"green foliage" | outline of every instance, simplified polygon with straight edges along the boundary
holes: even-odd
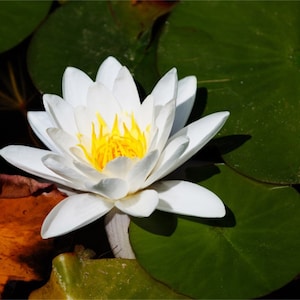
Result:
[[[45,17],[49,10],[52,1],[1,1],[0,4],[0,53],[5,51],[15,46],[21,42],[33,32]]]
[[[194,298],[231,299],[247,299],[259,297],[279,288],[294,278],[300,270],[300,243],[298,230],[300,223],[300,200],[299,195],[293,188],[266,185],[252,181],[239,175],[224,165],[220,165],[219,169],[208,167],[198,168],[188,172],[195,180],[205,174],[215,174],[200,184],[215,192],[224,202],[227,208],[226,216],[222,219],[206,219],[177,216],[177,228],[167,236],[155,231],[146,230],[132,222],[130,229],[130,238],[138,260],[147,271],[157,279],[166,283],[176,290]]]
[[[62,74],[67,66],[79,67],[93,78],[99,66],[106,57],[111,55],[116,57],[133,71],[141,62],[143,68],[147,67],[143,61],[149,52],[148,48],[151,37],[151,31],[153,23],[161,14],[166,12],[167,8],[159,9],[154,5],[143,4],[147,9],[140,8],[140,5],[134,6],[128,1],[74,1],[66,4],[55,11],[35,35],[30,46],[28,55],[29,71],[39,90],[49,93],[60,94],[61,80]],[[143,72],[143,76],[153,78],[153,73],[157,74],[153,68],[153,60],[147,64],[151,72]]]
[[[158,67],[163,72],[175,65],[182,76],[193,74],[197,75],[199,85],[208,88],[208,99],[205,114],[221,110],[228,110],[232,113],[222,132],[222,136],[241,136],[248,137],[244,144],[233,151],[222,153],[226,163],[239,172],[265,182],[281,184],[299,183],[300,173],[300,124],[298,114],[300,110],[300,56],[299,29],[300,7],[298,2],[283,1],[209,1],[186,1],[177,6],[168,20],[158,46]]]
[[[61,77],[66,66],[78,67],[93,78],[100,64],[110,54],[129,67],[135,78],[148,94],[160,75],[175,66],[180,78],[189,75],[197,75],[199,91],[195,107],[206,115],[214,111],[229,110],[231,115],[218,137],[205,149],[212,161],[224,160],[224,166],[188,170],[187,176],[219,195],[227,206],[227,216],[220,220],[196,219],[156,212],[149,218],[132,220],[130,235],[137,258],[148,274],[134,261],[79,258],[75,255],[65,254],[54,259],[50,282],[38,292],[37,297],[110,298],[173,298],[182,297],[150,278],[153,276],[181,293],[197,298],[249,298],[260,297],[277,289],[295,278],[300,268],[300,241],[298,231],[300,221],[299,192],[287,185],[300,184],[300,124],[298,114],[300,110],[300,57],[299,32],[300,6],[297,1],[184,1],[178,3],[166,1],[98,1],[0,1],[0,64],[1,68],[0,101],[2,128],[5,133],[2,144],[17,143],[15,129],[26,139],[16,118],[8,116],[8,110],[21,110],[25,116],[29,100],[36,92],[24,78],[28,70],[35,87],[42,93],[61,94]],[[202,152],[190,164],[207,157]],[[28,38],[29,47],[21,41]],[[27,52],[27,67],[23,57]],[[18,56],[23,64],[16,63]]]
[[[167,287],[151,278],[139,265],[136,260],[120,259],[89,259],[89,250],[77,249],[77,253],[67,253],[57,256],[53,261],[51,278],[45,286],[35,291],[30,295],[30,299],[187,299],[184,296],[177,294]]]

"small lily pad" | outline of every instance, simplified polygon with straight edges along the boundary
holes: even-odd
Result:
[[[41,288],[31,293],[30,299],[186,299],[184,295],[177,294],[163,284],[156,281],[147,274],[139,265],[136,260],[124,259],[89,259],[91,251],[78,248],[76,253],[67,253],[57,256],[53,261],[53,268],[50,280]]]
[[[174,232],[168,236],[144,229],[132,222],[130,227],[130,239],[138,261],[151,275],[178,291],[194,298],[214,299],[225,298],[235,299],[240,298],[246,299],[260,297],[280,288],[296,277],[300,269],[300,242],[298,229],[300,225],[300,198],[298,192],[290,187],[267,185],[258,183],[240,175],[224,165],[220,165],[212,171],[211,167],[196,169],[188,175],[194,179],[203,178],[203,173],[212,176],[200,183],[217,194],[224,202],[227,207],[227,212],[225,217],[221,219],[206,219],[177,216],[177,226]]]

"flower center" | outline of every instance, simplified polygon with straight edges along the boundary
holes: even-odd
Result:
[[[112,128],[109,127],[99,113],[97,113],[97,131],[94,121],[92,124],[91,140],[89,150],[82,142],[82,136],[79,132],[78,137],[80,143],[78,145],[83,151],[90,163],[97,169],[101,171],[105,167],[107,163],[114,159],[119,157],[138,158],[143,158],[147,150],[147,140],[145,136],[145,132],[141,131],[132,113],[130,116],[130,129],[124,121],[119,122],[119,116],[116,114]]]

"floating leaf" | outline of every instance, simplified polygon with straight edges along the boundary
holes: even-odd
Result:
[[[23,41],[26,37],[30,35],[33,31],[46,16],[50,8],[52,1],[0,1],[0,53],[13,47]]]
[[[205,114],[221,110],[227,110],[232,113],[223,130],[221,135],[244,135],[251,138],[240,147],[222,156],[227,164],[244,174],[265,182],[287,184],[300,182],[300,124],[299,120],[300,102],[300,57],[299,28],[300,9],[299,2],[285,1],[187,1],[179,3],[170,16],[160,40],[158,51],[158,67],[162,73],[174,65],[177,67],[181,76],[192,74],[197,75],[199,85],[208,88],[208,99]]]
[[[227,207],[227,213],[224,219],[206,219],[177,216],[177,227],[173,234],[167,236],[147,231],[132,222],[130,228],[130,239],[138,260],[141,264],[151,275],[180,292],[195,298],[213,299],[224,298],[235,299],[239,298],[248,299],[262,296],[281,287],[296,277],[300,269],[300,242],[298,229],[300,225],[300,196],[293,188],[259,184],[241,176],[222,164],[218,169],[204,168],[193,171],[193,178],[203,178],[203,174],[216,174],[200,184],[215,192],[223,200]]]
[[[45,286],[31,293],[30,299],[158,299],[182,299],[186,297],[175,293],[167,287],[151,278],[139,265],[136,260],[122,259],[89,259],[90,253],[83,249],[77,248],[77,253],[67,253],[57,256],[53,261],[51,278]]]
[[[132,70],[141,62],[148,51],[149,44],[151,40],[151,29],[156,18],[170,9],[168,6],[164,6],[153,3],[136,3],[128,1],[70,1],[55,11],[41,27],[35,35],[30,46],[28,56],[29,70],[36,85],[42,92],[60,94],[62,73],[67,66],[73,66],[83,70],[93,78],[99,66],[107,56],[113,55]],[[144,76],[154,76],[149,72],[144,72]],[[153,63],[151,62],[149,69],[153,70]],[[146,68],[145,63],[142,68]]]
[[[34,180],[20,176],[16,176],[1,174],[0,179],[1,194],[0,197],[0,255],[1,264],[0,287],[0,294],[3,292],[4,286],[9,280],[20,280],[24,281],[41,280],[42,269],[48,267],[44,260],[49,258],[50,254],[53,249],[53,240],[42,240],[40,233],[40,228],[43,220],[50,210],[60,201],[66,196],[58,191],[53,185],[46,183],[40,183]]]

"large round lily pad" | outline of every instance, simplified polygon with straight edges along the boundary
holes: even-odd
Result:
[[[212,174],[214,170],[216,174],[200,183],[217,194],[223,200],[227,207],[226,217],[222,219],[206,219],[177,216],[177,226],[175,230],[167,235],[158,232],[132,223],[130,227],[130,238],[138,260],[147,271],[157,279],[166,283],[176,290],[194,298],[233,299],[248,299],[263,296],[281,287],[290,281],[300,272],[300,241],[298,229],[300,225],[300,196],[293,188],[268,185],[261,184],[239,175],[230,168],[220,165],[216,170],[204,168],[194,170],[193,179],[201,178],[205,174]]]
[[[48,13],[50,6],[52,2],[50,1],[0,1],[0,52],[5,51],[13,47],[24,40],[28,36],[30,35]]]
[[[220,110],[229,110],[231,115],[222,132],[222,136],[233,135],[244,136],[246,141],[243,145],[228,153],[223,152],[226,163],[246,175],[265,182],[284,184],[300,182],[300,121],[299,117],[300,105],[300,6],[298,1],[186,1],[177,5],[166,24],[160,40],[158,51],[158,66],[162,73],[174,65],[178,67],[180,76],[191,74],[197,75],[199,86],[208,88],[208,98],[205,114]]]

